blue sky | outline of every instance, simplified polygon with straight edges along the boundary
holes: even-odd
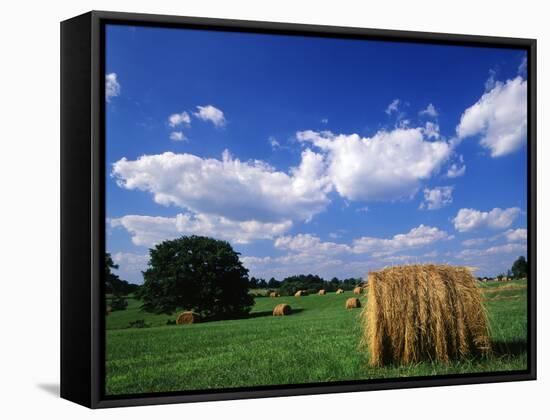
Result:
[[[517,256],[526,254],[526,82],[525,52],[517,50],[429,45],[122,26],[106,27],[106,70],[107,250],[118,264],[120,277],[141,284],[149,247],[163,240],[196,233],[230,241],[253,276],[284,278],[290,274],[313,273],[329,278],[359,276],[388,265],[419,262],[439,262],[476,267],[476,275],[495,275],[508,269]]]

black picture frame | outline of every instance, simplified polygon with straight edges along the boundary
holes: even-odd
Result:
[[[91,408],[97,408],[282,396],[346,392],[529,380],[536,380],[536,40],[511,38],[296,24],[95,11],[61,22],[61,397]],[[361,39],[500,48],[522,49],[527,51],[528,67],[528,137],[527,148],[528,170],[528,241],[527,248],[529,259],[528,311],[528,370],[520,371],[362,381],[231,389],[202,392],[186,392],[104,396],[104,343],[103,254],[105,247],[105,132],[105,97],[104,28],[106,24],[127,24],[131,25],[206,29],[211,30]]]

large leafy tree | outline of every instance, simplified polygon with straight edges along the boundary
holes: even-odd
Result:
[[[514,278],[520,278],[527,277],[528,270],[528,266],[526,258],[524,256],[520,256],[513,264],[511,269],[511,273]]]
[[[248,271],[239,260],[239,255],[228,242],[200,236],[184,236],[178,239],[165,241],[150,250],[149,268],[144,272],[144,284],[140,287],[139,295],[143,301],[143,308],[148,311],[158,313],[171,313],[179,309],[192,310],[205,317],[221,319],[240,316],[249,312],[253,304],[253,300],[248,291],[249,284]]]

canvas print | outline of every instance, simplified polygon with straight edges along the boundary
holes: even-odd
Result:
[[[107,24],[105,30],[105,385],[105,395],[110,396],[270,387],[525,371],[528,367],[528,230],[527,52],[521,49],[161,27]]]

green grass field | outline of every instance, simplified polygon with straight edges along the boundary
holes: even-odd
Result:
[[[367,365],[367,356],[358,349],[360,334],[360,309],[346,310],[343,305],[352,292],[337,295],[269,298],[259,297],[249,318],[179,326],[165,324],[169,320],[174,320],[175,316],[147,314],[139,309],[140,302],[130,298],[127,310],[114,312],[106,317],[106,393],[110,395],[270,385],[312,383],[319,382],[496,371],[522,370],[527,368],[526,338],[527,334],[527,292],[525,280],[512,282],[480,284],[485,296],[491,324],[491,333],[494,351],[490,357],[468,360],[445,365],[434,363],[423,363],[405,367],[395,366],[372,368]],[[276,303],[289,303],[295,313],[287,317],[272,317],[271,312]],[[129,323],[136,320],[144,320],[147,328],[129,328]]]

